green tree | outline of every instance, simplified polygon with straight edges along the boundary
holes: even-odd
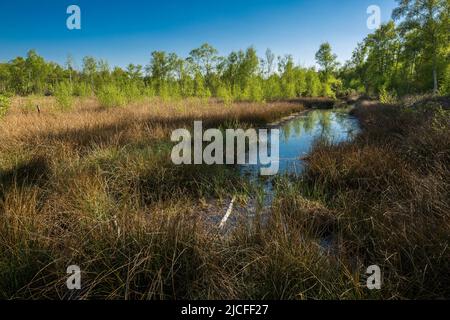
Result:
[[[31,50],[27,53],[27,57],[25,61],[26,83],[26,94],[35,93],[43,93],[45,89],[46,81],[49,69],[43,57],[38,55],[35,50]]]
[[[317,64],[322,68],[322,71],[326,80],[329,76],[336,71],[337,65],[338,67],[337,57],[332,51],[331,45],[327,42],[322,44],[321,45],[315,56]]]
[[[163,51],[153,51],[151,54],[151,59],[150,63],[147,68],[147,72],[148,72],[157,92],[160,93],[164,87],[164,91],[167,86],[169,81],[174,75],[175,70],[179,59],[175,53],[168,54]]]
[[[96,59],[90,56],[87,56],[83,58],[82,67],[82,73],[84,77],[90,84],[92,89],[94,88],[94,78],[97,71],[97,64]]]
[[[382,88],[386,89],[389,88],[393,89],[391,85],[396,76],[398,61],[398,56],[401,46],[397,31],[393,22],[392,21],[383,25],[374,33],[369,35],[365,40],[366,49],[368,53],[366,63],[366,68],[365,73],[368,78],[366,80],[369,90],[373,90],[377,94]]]
[[[410,33],[414,33],[418,35],[426,54],[429,54],[432,65],[433,92],[438,93],[438,57],[440,48],[444,45],[448,47],[448,36],[449,32],[448,27],[448,16],[450,8],[450,1],[446,0],[397,0],[399,6],[394,9],[392,16],[395,20],[401,20],[399,27],[401,32],[404,36]]]
[[[218,51],[213,47],[207,43],[204,43],[198,48],[192,50],[189,55],[190,60],[195,63],[202,75],[208,78],[212,74],[215,64],[218,59],[217,55]]]
[[[75,62],[73,57],[70,53],[67,57],[66,62],[66,67],[69,74],[69,81],[72,86],[73,83],[73,77],[75,66]]]

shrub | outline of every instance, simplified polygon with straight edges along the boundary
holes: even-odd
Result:
[[[72,86],[68,83],[66,82],[62,82],[58,84],[57,84],[54,89],[54,94],[57,104],[58,108],[61,110],[67,110],[71,109],[73,102],[72,90]]]
[[[124,87],[123,91],[125,96],[128,103],[132,102],[137,101],[143,98],[143,95],[140,88],[139,88],[137,84],[133,83],[132,83],[125,86]]]
[[[10,107],[10,100],[8,97],[1,95],[0,96],[0,119],[4,117],[8,111]]]
[[[233,98],[232,94],[230,90],[223,86],[219,86],[219,87],[217,90],[217,97],[223,101],[225,105],[229,105],[233,102]]]
[[[143,96],[146,97],[150,98],[155,97],[156,93],[154,88],[150,85],[149,85],[145,86],[145,87],[142,92]]]
[[[57,104],[60,109],[65,110],[71,109],[71,108],[73,104],[73,90],[72,86],[68,83],[63,82],[55,86],[54,93],[55,99],[56,97]]]
[[[116,86],[111,84],[107,85],[105,85],[99,89],[97,93],[97,97],[101,105],[101,106],[109,108],[112,107],[119,107],[123,106],[127,103],[127,99],[126,96],[122,90]]]
[[[280,83],[278,75],[271,75],[264,83],[264,95],[266,100],[274,100],[278,99],[282,96],[281,91]]]
[[[397,94],[393,91],[389,91],[384,87],[383,86],[380,90],[379,97],[380,102],[386,104],[395,104],[397,101]]]
[[[73,92],[75,96],[82,97],[87,97],[92,96],[93,93],[91,88],[87,83],[83,82],[79,83],[77,83],[74,87]]]
[[[335,98],[334,93],[332,90],[331,86],[329,82],[323,82],[322,85],[321,92],[321,96],[326,97]]]

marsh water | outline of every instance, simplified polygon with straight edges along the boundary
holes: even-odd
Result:
[[[260,176],[260,165],[248,165],[240,167],[240,172],[256,185],[258,191],[256,196],[249,201],[245,210],[250,218],[259,215],[262,217],[266,215],[267,211],[271,206],[275,196],[275,192],[273,184],[274,178],[284,175],[299,176],[304,169],[305,163],[304,158],[310,153],[314,145],[319,139],[323,139],[333,144],[337,144],[343,142],[353,139],[359,130],[359,125],[357,119],[349,115],[349,108],[328,110],[314,109],[303,113],[291,119],[282,122],[274,127],[280,130],[279,145],[279,170],[277,175],[264,178]]]
[[[288,174],[298,175],[304,170],[304,162],[303,158],[308,155],[316,141],[320,139],[324,139],[331,143],[339,143],[352,139],[359,130],[358,121],[348,113],[349,109],[322,110],[316,109],[304,113],[290,120],[283,122],[277,127],[280,131],[279,146],[279,170],[277,175]],[[255,178],[259,175],[259,165],[249,165],[240,167],[242,174]]]
[[[238,211],[230,219],[229,226],[235,225],[239,215],[244,215],[251,224],[255,217],[259,216],[263,224],[268,218],[275,194],[273,183],[275,178],[284,175],[300,175],[304,169],[305,163],[304,159],[311,151],[316,141],[320,139],[324,139],[330,143],[336,144],[342,142],[351,140],[359,132],[359,125],[357,119],[349,115],[350,108],[327,110],[316,109],[310,110],[292,118],[282,121],[278,124],[269,126],[280,130],[279,143],[279,169],[277,174],[273,176],[261,177],[260,172],[261,165],[241,165],[239,168],[241,174],[249,179],[258,191],[251,197],[245,205],[235,207],[234,211]],[[327,239],[324,239],[324,247],[328,246]]]

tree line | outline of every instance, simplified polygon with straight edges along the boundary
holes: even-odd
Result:
[[[293,98],[300,96],[334,96],[340,84],[327,67],[320,72],[313,68],[306,68],[296,65],[290,55],[276,57],[269,48],[263,58],[258,57],[254,48],[232,52],[227,57],[219,56],[215,48],[206,43],[200,47],[192,50],[187,58],[181,58],[177,54],[160,51],[152,52],[148,66],[130,64],[125,68],[115,67],[111,69],[105,60],[97,60],[93,57],[83,57],[81,70],[75,69],[73,59],[69,56],[65,66],[46,61],[33,50],[29,51],[26,57],[18,57],[7,63],[0,64],[0,91],[23,95],[37,94],[52,95],[60,83],[71,86],[74,95],[84,96],[96,93],[109,86],[115,86],[126,90],[139,92],[148,95],[156,95],[166,97],[217,97],[227,100],[246,100],[257,101]]]
[[[449,22],[450,0],[398,0],[398,6],[393,12],[391,21],[383,25],[357,45],[350,60],[340,66],[329,43],[322,44],[315,57],[320,70],[295,65],[291,55],[277,56],[268,48],[263,57],[258,57],[254,48],[232,52],[227,56],[220,56],[215,48],[206,43],[190,52],[188,56],[183,58],[174,53],[159,51],[152,52],[147,66],[130,64],[125,68],[116,67],[111,68],[105,60],[88,57],[83,58],[81,69],[77,69],[73,58],[69,56],[64,66],[46,61],[33,50],[29,51],[26,57],[18,57],[8,62],[0,64],[0,93],[23,95],[39,94],[44,95],[57,95],[62,92],[70,95],[81,96],[94,95],[108,97],[118,96],[129,97],[140,95],[168,97],[217,97],[227,102],[238,100],[262,101],[294,98],[304,96],[320,96],[333,97],[353,93],[383,96],[389,95],[393,96],[429,92],[449,94],[450,81],[449,54]]]

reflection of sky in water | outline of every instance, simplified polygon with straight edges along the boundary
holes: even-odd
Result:
[[[308,154],[311,150],[314,141],[320,138],[324,138],[333,143],[338,143],[348,140],[358,132],[358,124],[356,119],[349,116],[347,111],[339,110],[314,110],[308,112],[301,116],[287,122],[280,126],[279,152],[280,162],[278,174],[288,173],[297,174],[301,172],[303,168],[303,162],[300,158]],[[259,167],[254,165],[242,166],[242,172],[251,176],[259,175]]]

